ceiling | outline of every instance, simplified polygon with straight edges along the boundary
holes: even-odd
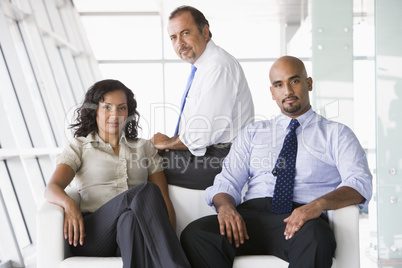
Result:
[[[307,16],[309,0],[218,0],[185,0],[149,0],[145,1],[135,0],[72,0],[78,11],[87,13],[94,12],[148,12],[153,11],[160,12],[164,18],[168,17],[170,12],[180,5],[190,5],[199,9],[206,17],[211,19],[234,20],[260,20],[291,24],[300,24],[301,20]]]
[[[161,0],[162,4],[163,12],[165,16],[176,7],[181,5],[184,3],[195,6],[203,12],[206,16],[206,17],[226,19],[245,20],[267,20],[284,23],[293,24],[299,24],[301,20],[301,14],[306,14],[308,0],[250,0],[246,1],[242,0],[211,0],[195,1],[197,0],[189,1],[171,0],[165,1]]]

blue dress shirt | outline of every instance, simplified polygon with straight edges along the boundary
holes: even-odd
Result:
[[[301,126],[296,131],[298,142],[298,147],[296,163],[296,170],[293,201],[305,204],[342,186],[348,186],[359,192],[366,200],[358,205],[362,207],[367,205],[372,195],[372,176],[369,170],[366,155],[357,138],[350,128],[340,123],[328,120],[317,114],[311,109],[297,118]],[[248,182],[248,188],[244,197],[244,201],[256,198],[272,197],[276,179],[272,172],[286,135],[289,130],[288,126],[291,118],[282,114],[272,119],[252,123],[245,127],[235,140],[228,155],[224,160],[222,172],[215,177],[214,184],[206,189],[206,201],[211,207],[213,197],[219,193],[226,193],[232,196],[236,202],[236,206],[240,204],[243,186]]]

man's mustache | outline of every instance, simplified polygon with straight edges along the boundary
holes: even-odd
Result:
[[[191,48],[189,47],[184,47],[184,46],[180,48],[179,51],[180,53],[184,51],[184,50],[188,50]]]
[[[288,97],[282,100],[282,103],[286,102],[285,101],[289,99],[293,99],[297,100],[300,99],[296,96],[288,96]]]

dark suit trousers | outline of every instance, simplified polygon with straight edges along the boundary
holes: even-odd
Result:
[[[229,152],[231,144],[227,143],[225,144],[220,144],[209,146],[204,156],[195,156],[190,153],[190,151],[170,150],[169,152],[162,152],[164,170],[169,184],[175,185],[192,189],[199,189],[203,190],[212,185],[216,175],[220,173],[222,169],[222,162]]]
[[[122,256],[124,268],[135,267],[169,267],[173,268],[180,267],[190,267],[176,234],[170,223],[166,206],[163,198],[158,186],[152,183],[144,183],[131,188],[125,192],[117,196],[105,204],[93,213],[84,214],[84,222],[86,235],[83,246],[71,247],[72,255],[79,256],[93,256],[106,257],[120,255]]]
[[[216,215],[207,216],[190,223],[182,233],[181,238],[182,245],[193,268],[204,267],[232,267],[235,256],[248,255],[274,255],[290,263],[288,267],[307,268],[322,268],[331,267],[336,245],[335,239],[332,231],[329,226],[327,217],[323,214],[319,218],[308,221],[303,226],[290,240],[285,240],[284,233],[286,224],[282,221],[291,214],[274,214],[270,212],[272,198],[260,198],[247,201],[237,207],[238,211],[242,216],[246,223],[247,231],[250,238],[237,248],[228,242],[227,238],[219,233],[219,223]],[[300,206],[300,204],[294,203],[294,207]]]

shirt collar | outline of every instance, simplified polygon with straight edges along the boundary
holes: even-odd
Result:
[[[211,38],[207,44],[205,49],[201,56],[200,56],[194,64],[195,67],[197,67],[197,69],[203,65],[208,59],[210,54],[211,54],[213,49],[218,46],[214,43]]]
[[[106,145],[106,143],[99,135],[96,131],[92,131],[88,136],[83,139],[83,143],[84,145],[89,143],[102,147]],[[128,140],[125,135],[125,132],[123,131],[120,138],[119,142],[120,144],[124,144],[130,147],[132,147],[134,146],[133,142]]]
[[[315,113],[312,109],[312,107],[310,107],[310,109],[308,111],[296,118],[300,124],[300,125],[302,128],[308,124],[308,123],[313,117]],[[285,131],[288,127],[292,118],[282,113],[276,119],[279,125],[283,127],[283,128]]]
[[[82,139],[82,144],[85,145],[91,143],[95,143],[104,145],[105,143],[100,137],[97,132],[93,131],[84,138],[80,138]]]

